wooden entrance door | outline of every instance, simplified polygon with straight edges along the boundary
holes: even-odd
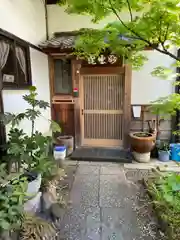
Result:
[[[113,74],[113,72],[109,74],[86,74],[82,75],[81,80],[81,92],[82,96],[81,100],[82,104],[81,108],[82,124],[82,144],[85,145],[94,146],[119,147],[123,145],[123,134],[124,116],[123,112],[124,106],[124,72],[118,73]]]

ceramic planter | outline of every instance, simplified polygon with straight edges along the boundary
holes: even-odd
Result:
[[[141,153],[150,153],[153,148],[155,144],[156,135],[151,133],[137,132],[133,133],[130,133],[130,140],[131,148],[132,152]]]
[[[165,162],[169,161],[170,157],[170,155],[169,151],[167,151],[159,150],[158,153],[158,157],[159,161]]]

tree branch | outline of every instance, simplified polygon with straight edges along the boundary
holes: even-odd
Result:
[[[131,23],[133,20],[133,16],[130,3],[129,0],[126,0],[127,2],[128,7],[130,15]]]
[[[180,58],[179,58],[175,55],[170,52],[164,47],[163,50],[162,50],[155,46],[156,45],[152,43],[148,40],[144,38],[132,29],[128,27],[120,17],[115,9],[112,4],[111,0],[109,0],[110,6],[111,4],[111,9],[121,23],[126,29],[132,33],[142,41],[146,43],[147,43],[148,46],[151,47],[157,51],[161,53],[169,56],[174,59],[178,61],[180,61]]]
[[[167,37],[170,24],[168,23],[164,37],[164,43],[167,39]]]

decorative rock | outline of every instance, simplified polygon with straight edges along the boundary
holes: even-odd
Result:
[[[44,193],[43,194],[42,198],[42,202],[44,210],[46,210],[50,208],[52,204],[57,202],[57,198],[56,187],[53,185],[51,185],[48,189],[48,191]]]
[[[64,211],[63,207],[62,209],[59,203],[56,203],[52,204],[50,209],[51,213],[52,214],[54,218],[61,218],[64,212]]]

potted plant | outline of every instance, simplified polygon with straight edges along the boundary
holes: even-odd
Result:
[[[43,134],[35,129],[35,122],[37,118],[41,117],[41,109],[46,109],[50,106],[47,102],[37,99],[37,92],[35,87],[31,87],[28,94],[24,95],[23,98],[30,106],[22,113],[17,114],[7,113],[3,116],[3,120],[5,124],[11,124],[9,135],[8,133],[9,139],[7,146],[8,160],[11,159],[12,164],[16,164],[16,172],[23,172],[22,176],[27,178],[28,182],[27,193],[27,198],[31,199],[31,205],[32,203],[32,196],[37,199],[37,195],[39,191],[41,184],[42,175],[43,171],[41,162],[43,161],[43,165],[45,166],[44,161],[48,158],[52,157],[52,153],[51,149],[53,144],[53,138],[50,136],[43,136]],[[22,129],[19,128],[20,121],[27,119],[31,124],[31,134],[29,135]],[[57,132],[61,130],[58,124],[50,120],[50,128],[53,132]]]
[[[170,148],[168,143],[162,142],[158,148],[158,159],[163,162],[166,162],[170,160]]]
[[[133,153],[135,160],[139,161],[140,162],[149,162],[150,160],[150,153],[153,148],[155,144],[156,134],[152,133],[144,132],[133,132],[135,133],[130,133],[130,138],[131,150]]]
[[[27,179],[18,174],[7,174],[6,168],[5,164],[1,164],[0,167],[0,240],[23,239],[34,239],[39,240],[46,236],[48,239],[53,238],[56,234],[56,229],[54,225],[31,213],[24,212],[23,206],[26,200],[27,184]]]

